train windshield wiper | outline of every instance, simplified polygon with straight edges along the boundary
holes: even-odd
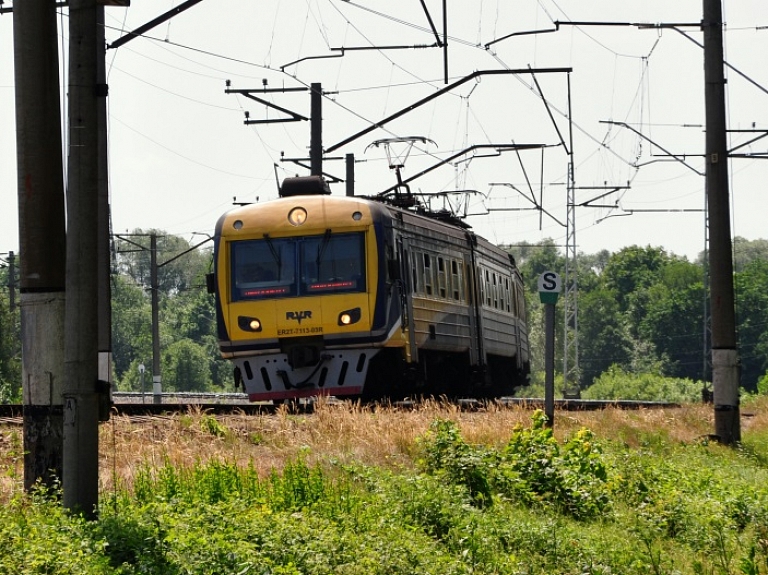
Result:
[[[275,248],[274,244],[268,234],[264,234],[264,238],[269,248],[275,262],[276,262],[278,269],[278,273],[277,275],[278,279],[282,277],[281,270],[282,264],[281,255],[279,251]]]
[[[318,251],[317,255],[316,264],[319,271],[321,265],[322,257],[327,247],[330,242],[332,230],[329,228],[325,231],[322,242],[318,247]]]

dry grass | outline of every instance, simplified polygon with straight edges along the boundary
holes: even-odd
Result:
[[[447,418],[457,421],[466,442],[501,446],[506,442],[516,425],[530,426],[532,410],[524,407],[507,408],[491,405],[480,411],[463,412],[453,406],[437,402],[428,402],[413,410],[362,407],[356,403],[319,403],[314,414],[296,414],[284,409],[273,415],[231,415],[215,417],[193,408],[186,413],[162,417],[134,418],[117,416],[100,428],[100,478],[103,490],[109,491],[117,484],[130,485],[140,465],[160,466],[167,462],[180,466],[217,459],[255,467],[264,474],[303,453],[309,463],[320,461],[358,462],[368,465],[395,467],[412,465],[416,438],[424,433],[434,419]],[[673,442],[689,442],[713,432],[714,422],[712,405],[690,405],[678,408],[628,411],[611,408],[600,411],[557,411],[555,417],[555,435],[561,440],[584,426],[593,431],[597,437],[624,441],[629,446],[641,445],[649,437],[662,437]],[[21,427],[0,426],[0,499],[6,500],[21,485],[22,467],[21,448]],[[744,434],[752,429],[764,434],[768,429],[767,400],[741,410]]]

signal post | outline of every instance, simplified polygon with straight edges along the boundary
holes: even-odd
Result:
[[[553,427],[554,423],[554,376],[555,354],[555,306],[562,287],[561,277],[554,271],[546,271],[538,278],[538,289],[541,303],[545,306],[545,393],[544,404],[548,427]]]

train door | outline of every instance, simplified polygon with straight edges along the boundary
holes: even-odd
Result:
[[[397,241],[399,258],[401,265],[401,276],[403,280],[404,288],[404,303],[403,307],[405,315],[403,323],[403,328],[406,332],[407,347],[406,351],[407,357],[409,363],[417,363],[419,359],[418,350],[415,334],[415,325],[413,304],[414,282],[413,270],[415,269],[407,239],[400,236]]]
[[[477,368],[484,369],[485,363],[485,358],[482,334],[482,298],[480,290],[475,247],[477,242],[473,233],[467,231],[468,252],[465,256],[465,277],[467,283],[466,290],[468,301],[468,309],[470,333],[470,363]]]

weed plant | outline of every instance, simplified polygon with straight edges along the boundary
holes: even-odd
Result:
[[[711,424],[709,411],[694,406],[654,413],[606,411],[598,414],[557,414],[555,430],[547,426],[542,412],[511,412],[489,406],[482,412],[463,413],[442,405],[427,406],[419,413],[345,406],[323,406],[314,417],[283,412],[271,417],[217,419],[201,412],[139,428],[123,420],[102,429],[105,461],[99,518],[89,522],[63,511],[55,488],[22,494],[18,474],[18,440],[15,429],[2,428],[3,474],[0,515],[0,575],[44,573],[101,574],[365,575],[374,574],[595,574],[768,575],[768,460],[766,402],[755,399],[745,420],[743,445],[730,449],[710,442],[701,430]],[[121,463],[139,455],[140,459],[124,469]]]

